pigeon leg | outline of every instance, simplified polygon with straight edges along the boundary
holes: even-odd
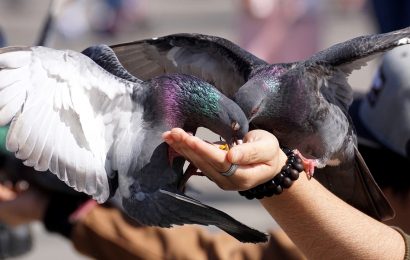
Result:
[[[296,149],[293,152],[301,158],[304,169],[304,170],[307,175],[308,179],[310,179],[313,177],[314,173],[314,169],[319,165],[319,161],[316,159],[309,159],[305,157]]]
[[[180,157],[182,157],[182,155],[181,155],[172,148],[173,147],[168,146],[168,160],[169,164],[172,168],[173,164],[173,162],[175,158]]]
[[[187,168],[183,176],[179,182],[178,186],[178,190],[182,192],[186,191],[185,190],[185,187],[187,182],[189,178],[195,175],[200,176],[204,176],[203,173],[199,172],[197,172],[198,168],[192,164],[190,163]]]
[[[178,190],[182,192],[184,192],[186,183],[190,177],[195,175],[202,176],[203,176],[203,174],[196,171],[199,169],[192,164],[189,164],[189,165],[178,184]],[[181,155],[172,148],[170,147],[168,147],[168,161],[170,166],[172,167],[174,159],[177,157],[181,157]]]

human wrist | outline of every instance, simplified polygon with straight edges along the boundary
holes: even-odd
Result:
[[[239,191],[239,194],[246,197],[248,199],[255,199],[253,198],[261,199],[265,197],[270,197],[274,195],[278,195],[282,193],[284,189],[290,188],[295,180],[299,179],[299,173],[303,171],[303,166],[302,161],[298,155],[297,155],[291,150],[287,148],[281,148],[282,152],[280,152],[277,158],[278,163],[275,165],[282,165],[273,178],[268,181],[248,190],[243,191]]]

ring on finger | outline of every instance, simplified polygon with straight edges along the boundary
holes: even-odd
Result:
[[[227,177],[231,176],[235,173],[239,166],[240,165],[235,164],[231,164],[230,168],[228,170],[224,172],[220,172],[220,174]]]

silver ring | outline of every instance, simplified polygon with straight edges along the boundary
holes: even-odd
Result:
[[[238,168],[240,166],[236,164],[231,164],[230,168],[225,172],[221,172],[220,174],[227,177],[232,176]]]

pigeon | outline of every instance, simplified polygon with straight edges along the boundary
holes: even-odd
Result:
[[[154,77],[148,80],[141,80],[126,72],[108,46],[96,46],[85,50],[84,54],[70,50],[58,50],[39,46],[31,47],[8,47],[0,49],[0,125],[10,124],[6,147],[27,165],[38,171],[49,170],[74,189],[89,195],[102,204],[118,190],[125,213],[143,225],[166,227],[187,224],[215,225],[243,242],[267,242],[266,234],[246,226],[225,213],[187,196],[176,188],[182,176],[185,159],[180,156],[169,158],[169,147],[161,138],[162,133],[174,127],[180,127],[193,132],[199,125],[208,128],[230,143],[242,138],[248,132],[248,121],[240,107],[207,82],[191,75],[171,74]]]
[[[168,73],[182,73],[194,75],[212,84],[228,97],[232,99],[242,108],[250,123],[250,129],[263,129],[271,132],[277,137],[281,145],[296,150],[302,155],[306,171],[310,177],[317,166],[314,177],[333,193],[360,210],[379,220],[386,220],[394,217],[394,211],[372,176],[358,149],[355,131],[347,111],[353,99],[353,90],[346,80],[352,71],[365,66],[367,61],[397,46],[410,43],[410,27],[393,32],[359,37],[332,46],[315,54],[306,60],[288,63],[269,64],[241,48],[232,42],[223,38],[209,35],[182,33],[110,46],[123,66],[133,75],[143,79]]]

